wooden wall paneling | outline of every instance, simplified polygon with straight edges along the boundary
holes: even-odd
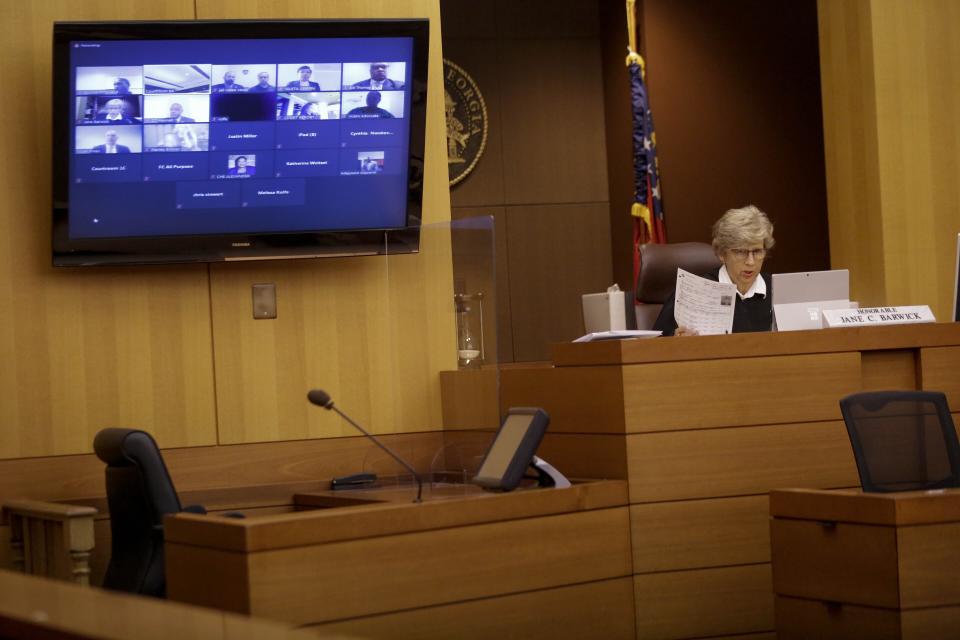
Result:
[[[552,433],[548,431],[536,454],[547,461],[569,478],[595,479],[627,479],[628,473],[626,455],[626,445],[622,435],[586,433],[582,434],[560,433]]]
[[[948,402],[954,411],[960,409],[960,382],[956,373],[960,370],[960,347],[940,347],[938,348],[924,348],[919,351],[919,373],[920,383],[917,387],[926,390],[942,391],[946,394]]]
[[[126,640],[133,637],[142,640],[167,640],[171,638],[182,640],[307,640],[320,637],[344,638],[324,631],[311,633],[291,629],[286,625],[173,603],[163,600],[95,589],[5,571],[0,573],[0,626],[4,637],[13,640]]]
[[[944,568],[960,565],[960,545],[956,544],[960,536],[960,523],[952,522],[925,526],[901,527],[896,529],[900,593],[900,607],[909,608],[954,605],[960,601],[960,587],[952,571],[944,571]]]
[[[162,450],[164,459],[178,492],[301,482],[321,482],[336,476],[360,471],[373,450],[380,451],[368,439],[358,436],[344,438],[246,444],[215,447],[191,447]],[[92,454],[82,455],[0,461],[0,495],[9,498],[67,502],[105,496],[104,464]],[[407,457],[416,469],[428,470],[434,454],[443,448],[443,434],[438,431],[418,434],[387,434],[381,440]]]
[[[306,628],[351,635],[356,637],[431,640],[444,640],[455,637],[461,640],[480,640],[493,637],[523,638],[530,640],[549,640],[562,637],[590,637],[627,640],[635,638],[632,578],[627,577],[505,596],[336,622]]]
[[[897,608],[899,604],[897,529],[891,527],[838,523],[833,526],[824,526],[821,522],[774,517],[771,521],[771,549],[775,571],[773,575],[774,590],[778,594],[875,606]]]
[[[444,17],[444,57],[460,67],[476,82],[483,97],[487,115],[488,133],[485,148],[478,162],[469,175],[451,188],[451,201],[453,209],[494,206],[501,206],[505,203],[504,184],[504,167],[503,130],[501,108],[501,72],[498,62],[499,43],[494,37],[462,33],[459,37],[448,33],[446,18],[463,20],[464,16],[468,16],[472,27],[482,34],[488,29],[487,20],[492,20],[495,14],[486,7],[481,9],[475,4],[453,7],[443,0],[441,4]]]
[[[678,429],[719,427],[731,425],[785,423],[839,418],[838,399],[861,388],[860,353],[847,353],[723,359],[689,362],[668,362],[624,367],[624,390],[627,427],[629,432],[660,431]],[[687,392],[691,380],[699,380],[697,402],[691,402]],[[745,393],[743,389],[764,389],[761,395]]]
[[[455,367],[454,329],[449,234],[424,228],[420,253],[415,255],[216,266],[212,271],[212,296],[220,420],[220,442],[229,443],[352,435],[349,425],[308,405],[302,396],[312,387],[326,388],[344,410],[378,434],[440,428],[441,414],[438,371]],[[204,0],[198,3],[198,16],[204,18],[427,18],[431,19],[430,85],[427,103],[427,130],[423,212],[425,225],[450,220],[443,104],[439,3],[435,0],[310,2],[306,0],[287,0],[264,5],[255,1]],[[278,287],[278,320],[251,320],[249,287],[255,282],[275,282]]]
[[[851,487],[859,484],[855,464],[844,425],[841,421],[698,430],[631,435],[627,437],[627,456],[630,473],[630,494],[632,503],[759,494],[774,488],[794,486],[827,488]]]
[[[592,39],[522,39],[501,41],[499,65],[501,77],[505,199],[508,205],[559,203],[607,203],[608,195],[603,117],[599,43]],[[603,235],[592,244],[601,249],[604,261],[610,263],[608,211],[605,204],[594,224],[602,227]],[[544,72],[544,64],[562,66],[563,72]],[[589,241],[573,232],[571,240]]]
[[[960,607],[941,607],[902,611],[845,604],[841,606],[832,606],[820,601],[776,596],[775,609],[779,640],[804,640],[808,638],[901,638],[905,640],[937,640],[952,636],[956,630]]]
[[[485,524],[268,551],[248,555],[251,585],[249,613],[302,625],[491,596],[625,576],[631,573],[627,507],[620,507],[536,518],[528,518]],[[199,590],[197,566],[190,545],[168,543],[168,557],[185,567],[182,584],[170,583],[172,598],[181,588],[193,590],[197,603],[226,597]],[[343,587],[311,598],[302,597],[302,585],[318,580]],[[418,589],[405,588],[412,575],[431,575],[431,580],[418,582]],[[539,535],[550,530],[550,545],[544,545]],[[490,540],[513,540],[511,545],[490,545]],[[242,593],[224,604],[242,601]],[[456,564],[448,561],[454,556],[460,559]]]
[[[549,359],[549,343],[570,341],[583,334],[581,294],[605,291],[611,284],[612,269],[609,257],[609,227],[608,206],[604,201],[587,204],[512,206],[507,208],[507,238],[510,267],[510,304],[513,321],[514,354],[517,361],[532,361]],[[574,150],[556,154],[577,159],[577,166],[588,161]],[[556,185],[562,184],[562,177],[548,170],[550,183]],[[568,123],[563,130],[568,131],[573,127]]]
[[[902,4],[872,0],[870,12],[873,42],[881,207],[884,242],[883,266],[886,271],[887,304],[930,304],[940,319],[951,320],[957,231],[960,226],[960,139],[956,132],[956,115],[960,109],[960,87],[955,76],[960,57],[954,26],[960,22],[960,6],[948,0],[924,0],[918,3]],[[908,60],[901,54],[906,46],[912,53]]]
[[[727,209],[753,203],[768,212],[776,227],[777,246],[766,266],[776,272],[804,271],[829,268],[829,253],[817,47],[817,13],[813,2],[778,4],[739,0],[703,4],[694,0],[646,0],[638,5],[642,27],[640,46],[647,63],[649,98],[656,128],[667,232],[670,242],[709,241],[711,225]],[[621,67],[626,31],[616,33]],[[798,187],[804,191],[803,199],[796,196]]]
[[[493,242],[489,243],[486,239],[476,241],[478,254],[482,246],[484,251],[492,243],[493,261],[492,270],[494,286],[490,286],[491,274],[487,267],[487,260],[475,258],[461,251],[457,243],[457,235],[454,236],[454,249],[453,274],[455,291],[462,286],[465,292],[484,292],[484,317],[486,364],[497,362],[513,362],[513,341],[510,298],[509,257],[507,241],[506,210],[502,207],[468,207],[460,208],[455,206],[451,213],[453,221],[459,221],[478,216],[492,216]]]
[[[498,387],[499,372],[494,366],[475,369],[464,369],[456,371],[442,371],[440,375],[443,410],[443,424],[445,430],[470,429],[496,429],[501,423],[499,406]]]
[[[6,90],[19,97],[21,111],[32,114],[28,120],[12,118],[0,124],[5,152],[0,156],[0,302],[7,311],[0,320],[0,458],[70,454],[91,451],[93,434],[104,426],[127,425],[149,428],[166,446],[208,444],[216,439],[206,269],[202,266],[108,269],[54,269],[50,266],[51,122],[53,105],[49,101],[52,25],[55,20],[186,19],[194,17],[192,1],[180,0],[118,5],[102,0],[80,3],[53,1],[3,4],[1,72]]]
[[[630,506],[635,573],[642,573],[770,562],[768,499],[766,495],[642,504],[634,504]]]
[[[503,415],[511,406],[537,406],[545,409],[551,416],[549,432],[593,433],[621,434],[625,432],[623,387],[621,367],[545,367],[504,368],[500,369],[500,410]]]
[[[910,349],[908,350],[892,350],[866,351],[861,353],[862,385],[862,390],[920,389],[921,380],[919,363],[920,355],[924,350]]]
[[[598,11],[595,3],[576,0],[567,0],[559,3],[548,0],[537,0],[518,3],[511,0],[495,0],[494,5],[496,13],[498,33],[503,39],[559,38],[561,33],[563,38],[590,38],[595,39],[599,37]]]
[[[691,638],[755,632],[768,632],[774,628],[773,596],[769,563],[725,568],[656,573],[634,576],[638,638]]]
[[[908,5],[867,0],[834,3],[822,0],[818,3],[823,85],[824,123],[833,265],[851,267],[852,293],[862,304],[930,304],[938,318],[952,318],[955,239],[960,220],[958,177],[960,173],[960,141],[952,132],[960,94],[954,75],[960,54],[950,27],[960,19],[960,9],[953,3],[941,0],[926,0]],[[900,56],[905,47],[914,52],[909,61]]]
[[[468,38],[473,39],[493,39],[497,37],[497,21],[496,10],[477,10],[478,5],[472,0],[441,0],[441,14],[444,30],[445,41],[451,41]]]
[[[831,264],[832,268],[849,268],[851,273],[851,297],[868,306],[885,302],[885,269],[877,267],[884,263],[882,215],[881,209],[873,48],[870,26],[871,3],[867,0],[840,2],[817,0],[823,115],[824,143],[829,221]]]

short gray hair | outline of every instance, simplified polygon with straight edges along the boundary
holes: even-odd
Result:
[[[765,213],[752,204],[742,208],[728,210],[713,226],[713,235],[712,246],[718,255],[731,249],[761,243],[766,250],[771,249],[775,243],[773,236],[773,225]]]

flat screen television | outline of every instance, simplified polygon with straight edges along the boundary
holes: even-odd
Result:
[[[421,213],[429,27],[428,20],[340,20],[336,21],[221,21],[58,23],[54,25],[53,94],[53,262],[59,266],[167,263],[408,252],[417,251]]]

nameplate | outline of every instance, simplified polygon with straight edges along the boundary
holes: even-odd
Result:
[[[850,309],[824,309],[822,312],[826,327],[872,326],[917,323],[931,323],[937,321],[928,305],[915,306],[885,307]]]

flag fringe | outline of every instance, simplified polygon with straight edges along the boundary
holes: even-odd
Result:
[[[644,222],[648,232],[652,231],[652,222],[650,208],[646,205],[638,202],[634,202],[631,207],[631,216],[639,218]]]

